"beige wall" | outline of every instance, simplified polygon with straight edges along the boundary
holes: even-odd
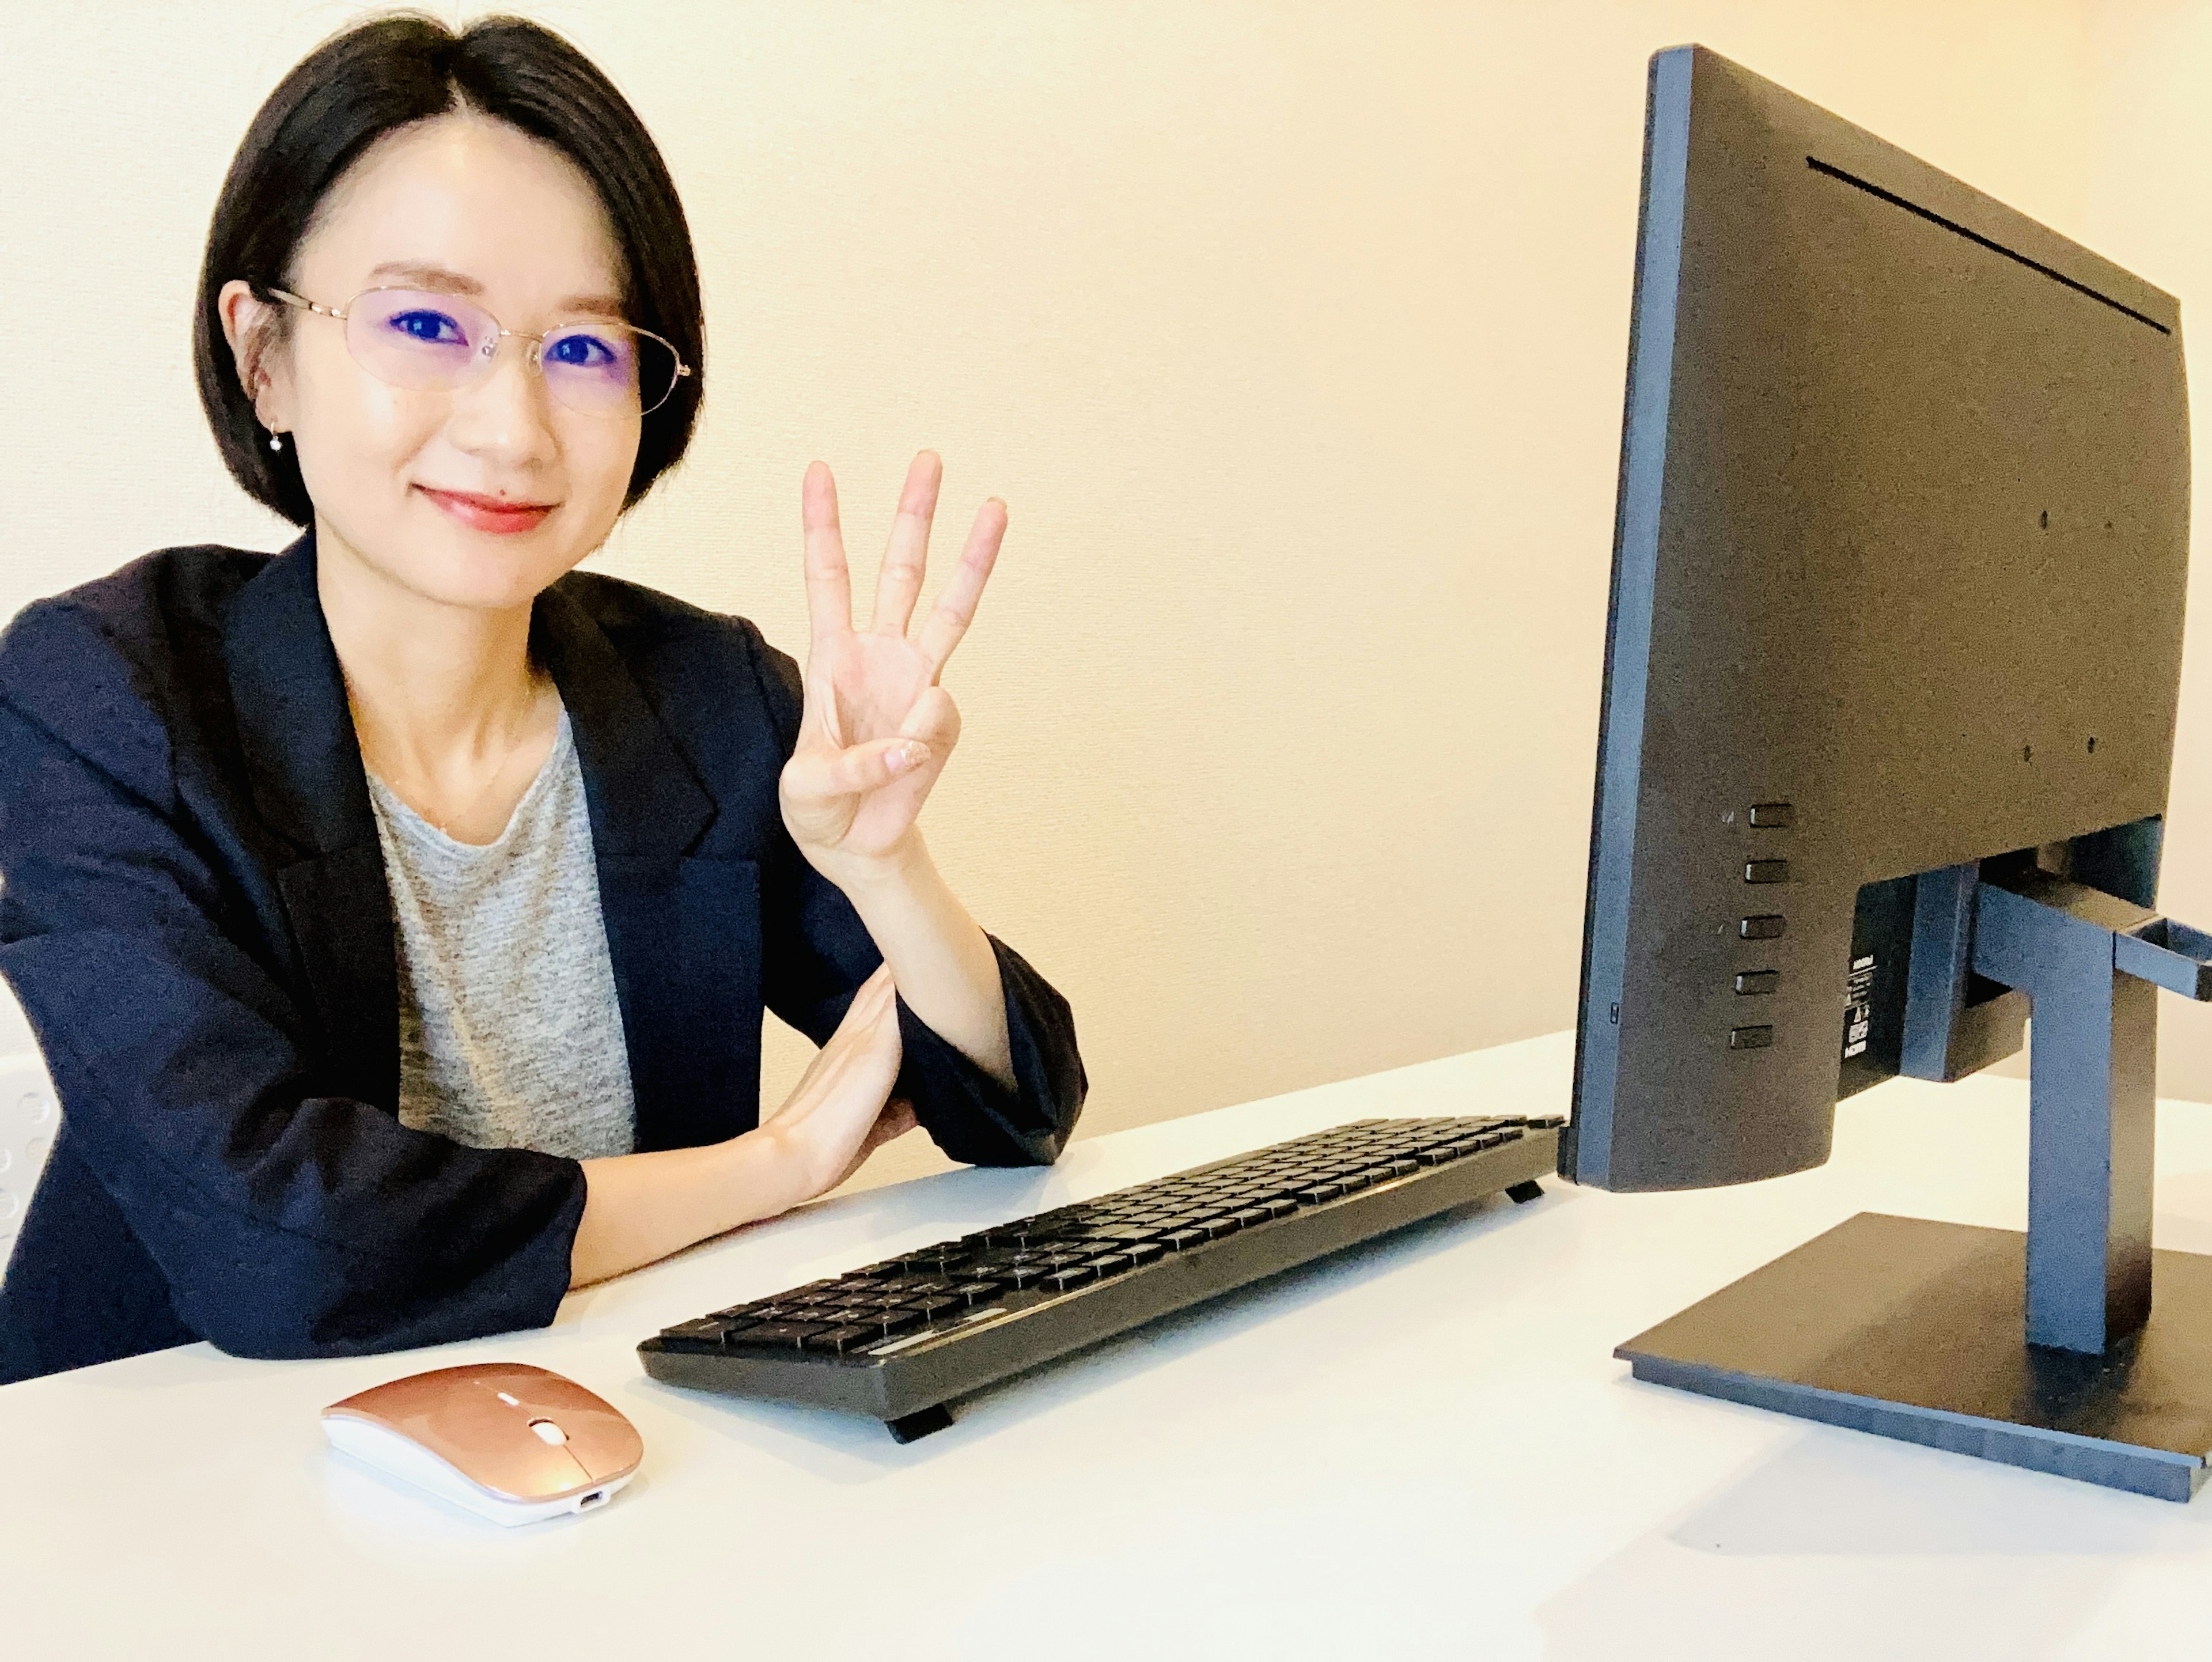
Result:
[[[2106,0],[2091,8],[2084,67],[2090,95],[2087,126],[2092,138],[2083,221],[2076,234],[2179,296],[2200,368],[2212,316],[2212,6]],[[2185,632],[2182,704],[2160,902],[2172,915],[2206,928],[2212,921],[2212,545],[2207,544],[2205,504],[2212,502],[2212,383],[2200,374],[2196,391],[2195,453],[2197,502],[2194,600]],[[2161,1083],[2175,1094],[2212,1100],[2212,1011],[2161,999]]]
[[[2139,172],[2140,156],[2179,143],[2212,155],[2212,127],[2159,43],[2186,34],[2203,61],[2202,22],[2052,3],[629,3],[526,6],[580,41],[633,96],[670,157],[701,242],[714,350],[705,426],[685,469],[617,533],[600,566],[756,618],[787,647],[804,640],[795,533],[797,478],[814,454],[838,467],[855,547],[873,552],[905,456],[925,443],[946,455],[948,502],[1004,494],[1013,518],[1002,570],[951,676],[969,731],[928,820],[942,861],[984,921],[1018,945],[1074,999],[1095,1084],[1089,1129],[1109,1129],[1559,1027],[1571,1022],[1638,186],[1644,59],[1656,46],[1698,38],[2188,294],[2212,247]],[[351,6],[174,3],[66,8],[10,0],[0,15],[7,216],[0,270],[17,379],[0,416],[14,524],[0,567],[0,613],[165,542],[283,539],[223,478],[196,408],[185,356],[191,288],[207,213],[231,149],[267,87]],[[2212,917],[2212,769],[2183,767],[2172,891]],[[2212,1098],[2212,1028],[2181,1085]],[[2191,681],[2188,733],[2206,732],[2203,678]]]

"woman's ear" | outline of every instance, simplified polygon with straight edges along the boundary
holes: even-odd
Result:
[[[234,279],[222,284],[216,299],[219,317],[242,387],[252,402],[258,420],[273,433],[289,430],[293,424],[288,358],[279,342],[280,320],[277,307],[256,297],[246,282]]]

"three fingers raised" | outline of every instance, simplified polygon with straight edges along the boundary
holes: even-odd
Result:
[[[927,545],[942,480],[942,460],[932,450],[918,453],[906,476],[876,590],[871,631],[880,636],[905,636],[926,579]],[[812,640],[817,643],[853,629],[849,565],[843,545],[835,480],[826,464],[816,460],[806,469],[802,492],[805,572]],[[1006,504],[994,496],[978,510],[953,578],[926,619],[918,647],[935,679],[971,624],[998,555],[1008,521]]]

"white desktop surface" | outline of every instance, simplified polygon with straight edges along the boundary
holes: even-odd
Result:
[[[661,1325],[998,1221],[1366,1114],[1560,1111],[1567,1101],[1571,1039],[1561,1034],[1078,1143],[1053,1172],[962,1172],[835,1200],[569,1300],[550,1330],[400,1355],[299,1363],[237,1361],[198,1345],[0,1390],[0,1653],[27,1658],[845,1657],[915,1659],[1587,1658],[2170,1657],[2212,1652],[2212,1497],[2179,1507],[1635,1384],[1611,1347],[1861,1208],[2018,1227],[2025,1217],[2025,1082],[1984,1077],[1948,1088],[1897,1081],[1841,1109],[1835,1160],[1820,1172],[1732,1190],[1625,1198],[1554,1184],[1527,1208],[1497,1201],[1069,1360],[957,1407],[952,1428],[902,1447],[872,1422],[681,1392],[645,1379],[632,1347]],[[535,1361],[579,1379],[633,1417],[647,1443],[641,1477],[602,1513],[509,1532],[403,1492],[326,1452],[316,1410],[366,1385],[434,1366],[493,1356]],[[2171,1103],[2160,1114],[2160,1243],[2212,1251],[2212,1107]]]

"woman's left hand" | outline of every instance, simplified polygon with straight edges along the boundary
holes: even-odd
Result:
[[[957,570],[915,639],[907,633],[925,576],[927,542],[943,470],[939,457],[925,450],[909,467],[878,584],[872,624],[865,633],[854,630],[848,574],[831,472],[818,460],[807,469],[803,489],[805,580],[811,629],[800,730],[793,753],[780,776],[780,801],[787,828],[811,864],[843,888],[891,871],[917,846],[916,818],[960,734],[959,712],[939,681],[945,663],[967,630],[996,558],[1007,522],[1004,502],[990,498],[978,511]]]

